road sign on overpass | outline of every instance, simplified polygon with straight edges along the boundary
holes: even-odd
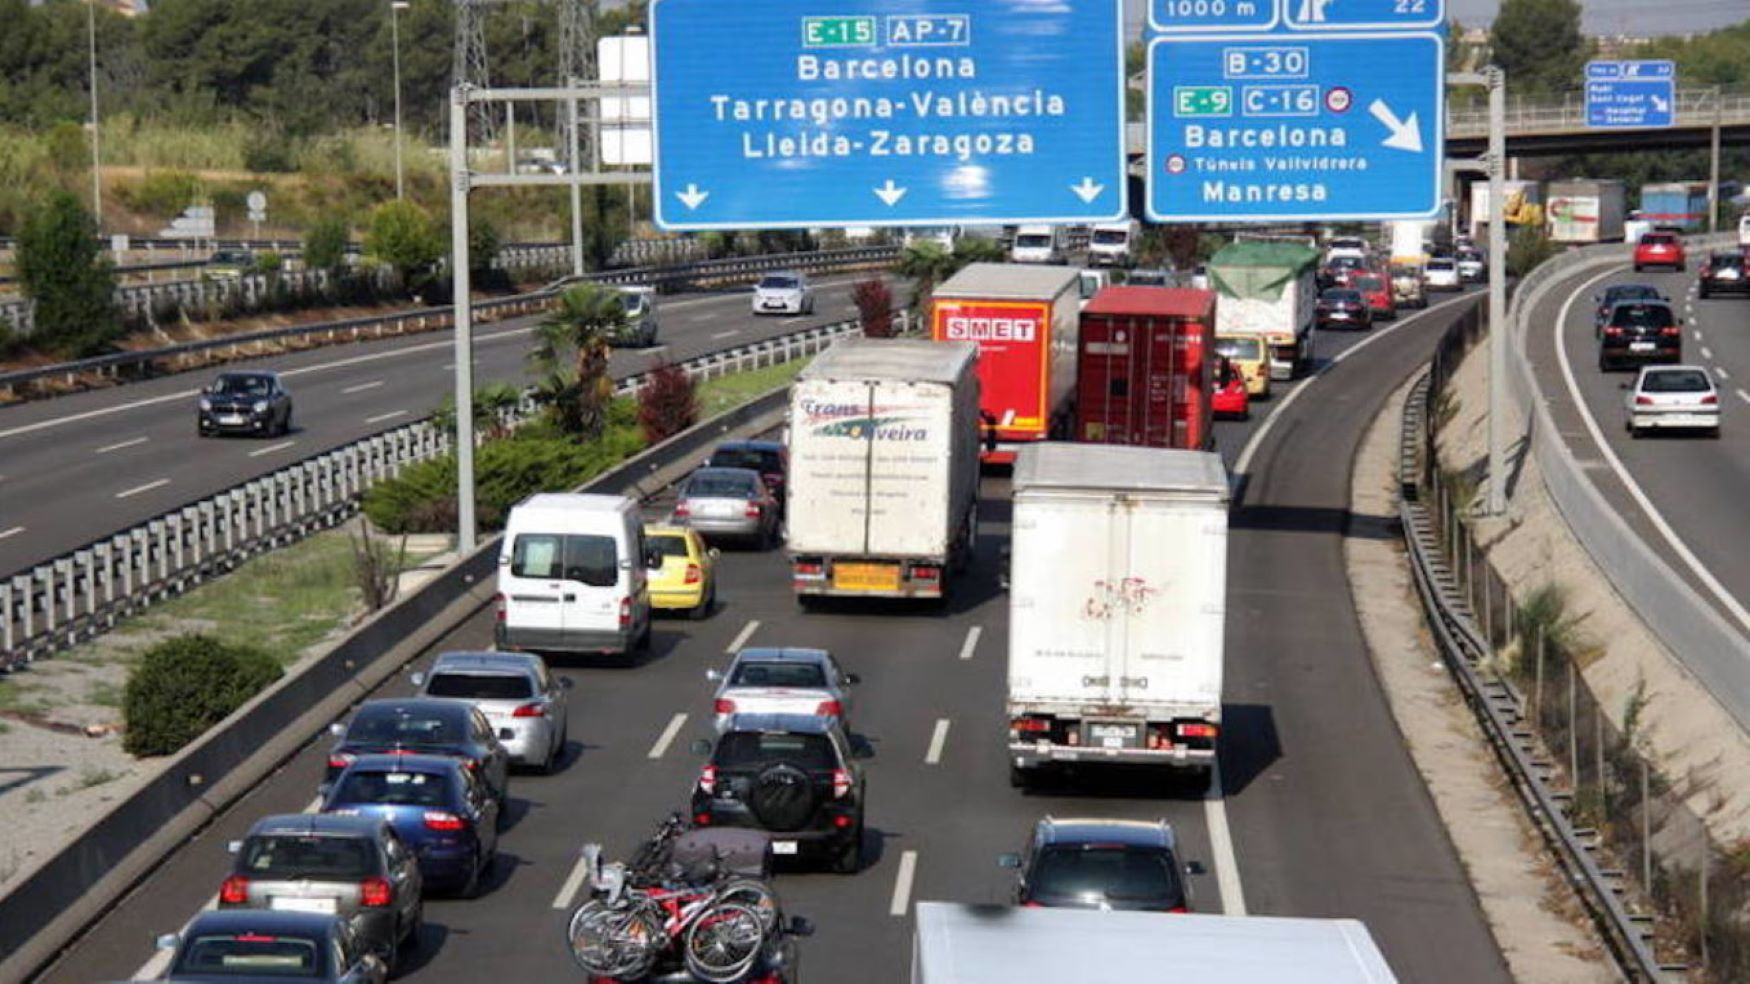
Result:
[[[1307,34],[1276,33],[1209,37],[1156,36],[1148,48],[1147,215],[1160,222],[1417,218],[1433,215],[1439,208],[1444,116],[1443,89],[1444,39],[1434,32]]]
[[[1674,124],[1676,75],[1674,63],[1668,60],[1647,61],[1595,61],[1587,63],[1585,93],[1587,126],[1595,128],[1653,128],[1670,127]]]
[[[1125,211],[1121,0],[1018,4],[1005,0],[923,0],[898,7],[885,0],[845,0],[829,8],[800,0],[726,4],[716,0],[652,0],[655,125],[654,199],[657,225],[672,230],[1097,221],[1119,218]]]

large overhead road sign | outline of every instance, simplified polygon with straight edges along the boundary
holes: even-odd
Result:
[[[1159,222],[1416,218],[1433,215],[1439,208],[1443,145],[1443,37],[1430,31],[1359,34],[1259,34],[1210,37],[1156,36],[1148,48],[1148,217]]]
[[[1122,0],[1049,4],[1014,0],[843,0],[830,6],[796,0],[724,3],[719,0],[653,0],[651,7],[655,131],[654,198],[658,226],[673,230],[1095,221],[1119,218],[1125,211]]]
[[[1674,62],[1666,60],[1646,61],[1595,61],[1587,64],[1585,93],[1587,126],[1597,128],[1651,128],[1670,127],[1674,124],[1676,76]]]

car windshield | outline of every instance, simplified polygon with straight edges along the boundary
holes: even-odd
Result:
[[[1123,846],[1104,847],[1060,847],[1043,849],[1028,884],[1035,899],[1068,902],[1095,902],[1106,900],[1134,905],[1170,907],[1181,903],[1177,877],[1170,854],[1161,850]]]
[[[377,874],[378,866],[373,843],[361,837],[322,835],[260,835],[247,838],[241,852],[241,873],[265,879],[355,879]]]
[[[1135,286],[1166,286],[1169,278],[1166,271],[1158,270],[1133,270],[1126,279],[1126,283]]]
[[[365,708],[353,721],[346,734],[347,742],[384,745],[449,746],[460,741],[466,733],[459,713],[453,719],[424,712],[404,712],[396,708]],[[461,710],[467,710],[461,705],[451,705]]]
[[[683,536],[675,534],[653,534],[646,537],[646,542],[659,556],[666,557],[686,558],[690,556],[686,540]]]
[[[1620,327],[1633,327],[1664,328],[1674,324],[1674,316],[1669,308],[1661,304],[1620,303],[1612,309],[1610,325]]]
[[[444,672],[431,675],[425,692],[428,696],[477,700],[502,700],[525,699],[532,696],[533,690],[529,678],[522,673],[466,673]]]
[[[228,395],[266,395],[271,389],[271,382],[268,377],[257,375],[226,374],[218,377],[211,388],[214,393]]]
[[[519,534],[513,544],[511,570],[513,576],[520,577],[575,581],[594,587],[610,587],[618,582],[618,549],[613,537],[599,535]]]
[[[172,979],[186,975],[215,976],[308,978],[324,976],[319,941],[307,938],[251,932],[236,934],[198,936],[188,942],[170,973]]]
[[[426,806],[446,806],[449,801],[449,776],[444,774],[415,772],[359,771],[353,770],[345,774],[332,797],[336,803]]]
[[[767,765],[781,762],[794,764],[806,770],[817,771],[833,769],[838,766],[829,739],[823,735],[782,732],[732,732],[724,735],[718,743],[713,763],[722,768],[744,770],[757,770]]]
[[[1126,243],[1128,239],[1128,233],[1121,230],[1095,230],[1092,235],[1091,242],[1095,244],[1110,245],[1120,245]]]
[[[744,661],[738,665],[730,681],[730,686],[765,687],[818,688],[826,686],[825,672],[819,664],[787,662],[766,662]]]
[[[1218,336],[1215,342],[1215,352],[1231,359],[1244,360],[1258,360],[1262,358],[1261,340],[1254,338],[1228,337]]]
[[[780,469],[776,453],[752,448],[720,447],[714,451],[709,460],[709,467],[744,468],[767,472],[775,472]]]
[[[620,296],[623,311],[629,315],[640,315],[646,311],[649,299],[643,294],[631,292],[623,292]]]
[[[753,498],[757,495],[753,479],[737,475],[719,474],[696,475],[687,481],[682,498]]]
[[[1707,376],[1702,371],[1685,369],[1652,371],[1644,374],[1640,387],[1643,392],[1670,393],[1710,392],[1712,387]]]
[[[1051,236],[1043,234],[1025,234],[1016,236],[1015,245],[1026,248],[1038,248],[1049,247],[1051,243]]]
[[[1340,303],[1357,304],[1361,302],[1361,297],[1358,291],[1350,289],[1328,289],[1321,296],[1321,300],[1330,303]]]
[[[221,250],[214,253],[210,258],[210,262],[216,265],[229,265],[248,264],[252,262],[253,258],[248,252],[231,250]]]
[[[766,275],[758,283],[759,289],[776,290],[789,290],[798,288],[800,284],[796,277],[782,275]]]

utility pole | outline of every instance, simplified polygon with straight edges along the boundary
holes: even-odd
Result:
[[[1485,69],[1489,98],[1488,173],[1490,191],[1490,221],[1488,237],[1489,395],[1488,431],[1489,443],[1489,473],[1487,511],[1490,516],[1503,516],[1506,510],[1507,454],[1507,413],[1506,382],[1509,331],[1506,315],[1506,268],[1507,248],[1504,214],[1505,199],[1504,178],[1506,167],[1505,136],[1505,72],[1500,66],[1491,64]]]
[[[1708,221],[1707,228],[1709,233],[1717,232],[1719,204],[1718,200],[1720,177],[1720,151],[1723,108],[1721,100],[1721,88],[1716,84],[1712,90],[1713,112],[1710,146],[1710,177],[1708,187]]]
[[[88,24],[88,55],[90,103],[93,195],[93,211],[97,229],[101,232],[103,221],[102,216],[101,165],[96,49],[95,18],[96,0],[87,0]]]
[[[476,544],[474,444],[472,376],[472,317],[469,244],[469,204],[468,127],[471,87],[460,83],[453,90],[450,116],[452,257],[451,266],[453,298],[456,428],[456,455],[458,467],[457,551],[464,555],[472,551]]]
[[[393,0],[390,4],[392,35],[392,53],[394,84],[394,156],[397,200],[404,200],[404,180],[402,134],[402,92],[399,50],[398,17],[400,11],[410,6],[409,0]]]

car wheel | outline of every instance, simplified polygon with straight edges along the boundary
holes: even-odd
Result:
[[[1708,439],[1717,440],[1721,437],[1721,427],[1717,425],[1708,429],[1707,433]]]
[[[1012,788],[1025,790],[1029,787],[1032,778],[1029,770],[1010,764],[1008,768],[1009,783]]]
[[[698,605],[688,610],[688,618],[695,620],[702,620],[708,617],[715,605],[715,589],[714,584]]]
[[[1643,429],[1635,425],[1631,421],[1628,425],[1628,431],[1632,439],[1640,439],[1643,435]]]
[[[565,741],[563,733],[555,741],[551,743],[544,758],[537,767],[537,771],[543,775],[551,775],[555,770],[557,761],[563,749]]]
[[[416,907],[410,926],[406,928],[397,949],[404,949],[409,952],[415,952],[421,947],[421,938],[423,927],[423,900]]]
[[[850,843],[835,857],[833,866],[835,873],[850,875],[856,874],[861,870],[863,855],[862,847],[864,832],[864,826],[860,810]]]
[[[1638,273],[1643,271],[1643,265],[1639,263],[1633,263],[1633,270]]]
[[[1698,294],[1701,299],[1705,299],[1709,298],[1709,291],[1704,287],[1700,287],[1698,290]]]

